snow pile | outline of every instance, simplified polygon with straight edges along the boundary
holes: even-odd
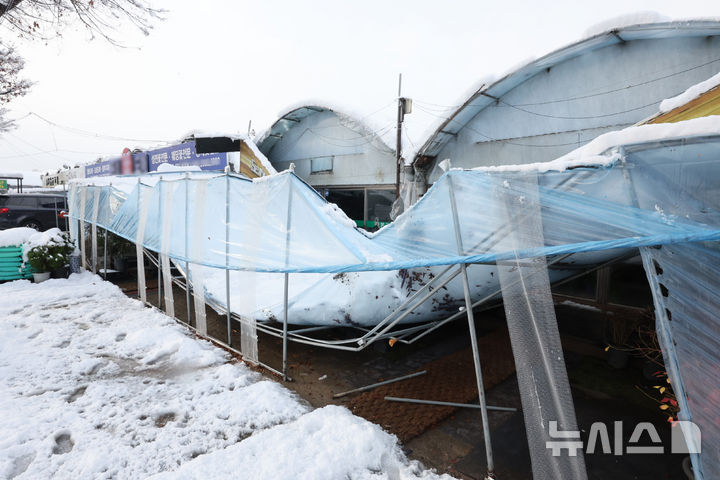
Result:
[[[230,363],[225,352],[192,337],[171,319],[124,296],[118,288],[87,272],[62,280],[51,280],[37,285],[21,280],[0,286],[0,410],[9,414],[0,416],[0,478],[143,478],[164,472],[167,478],[209,478],[242,476],[248,478],[384,478],[397,472],[393,478],[439,478],[421,470],[417,463],[407,461],[398,448],[396,438],[339,407],[329,407],[311,412],[290,391],[237,363]]]
[[[39,232],[33,229],[30,229],[32,232],[23,243],[24,249],[27,251],[37,246],[54,245],[61,245],[65,243],[63,232],[57,228],[51,228],[43,232]],[[28,229],[20,227],[19,230],[26,230]]]
[[[720,85],[720,72],[709,79],[692,86],[681,94],[671,98],[663,100],[660,105],[660,113],[665,113],[683,105],[687,103],[719,85]]]
[[[295,422],[264,431],[223,451],[200,457],[182,466],[178,471],[154,476],[154,480],[177,479],[231,478],[242,472],[242,478],[273,479],[304,479],[321,480],[373,478],[401,479],[406,478],[439,478],[433,473],[421,470],[416,462],[408,466],[405,462],[394,437],[382,431],[380,427],[354,416],[343,407],[327,406],[305,415]],[[231,462],[227,461],[228,456],[235,460]]]
[[[31,228],[32,232],[23,243],[23,261],[25,262],[29,261],[27,255],[33,248],[41,246],[62,246],[66,244],[66,237],[60,229],[56,228],[52,228],[42,232],[38,232]]]
[[[24,227],[18,227],[0,231],[0,247],[17,246],[21,245],[29,241],[30,237],[38,233],[35,229]]]

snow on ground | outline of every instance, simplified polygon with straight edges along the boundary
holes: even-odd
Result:
[[[313,411],[286,388],[248,369],[243,363],[232,363],[224,351],[194,337],[168,317],[124,296],[117,287],[85,272],[66,279],[34,284],[23,280],[0,285],[0,412],[0,478],[143,478],[158,474],[158,478],[353,478],[442,478],[403,457],[395,437],[341,407],[330,406]]]

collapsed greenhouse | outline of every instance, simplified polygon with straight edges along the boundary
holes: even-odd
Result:
[[[550,287],[636,255],[639,250],[654,302],[656,329],[668,375],[680,405],[679,419],[694,423],[703,434],[702,442],[690,423],[682,425],[696,478],[712,478],[720,473],[720,432],[716,414],[718,375],[711,367],[720,361],[718,266],[720,262],[720,191],[718,187],[720,135],[718,116],[671,124],[628,127],[656,113],[660,101],[715,73],[719,24],[715,21],[691,21],[629,26],[597,34],[529,63],[496,82],[480,87],[442,123],[406,167],[401,194],[408,209],[393,222],[372,234],[358,228],[383,219],[367,208],[370,191],[390,192],[393,155],[388,148],[373,149],[376,133],[363,131],[359,142],[356,124],[331,109],[306,106],[285,113],[264,136],[264,149],[273,164],[289,170],[253,180],[228,172],[171,172],[75,180],[70,189],[71,231],[84,250],[88,236],[90,264],[97,270],[99,228],[136,243],[139,298],[147,302],[145,261],[157,264],[167,313],[174,317],[173,283],[185,288],[189,319],[192,302],[197,333],[207,336],[206,303],[227,317],[227,345],[231,347],[231,321],[239,323],[243,359],[258,364],[258,331],[283,339],[283,375],[287,367],[287,341],[356,352],[384,338],[410,344],[454,320],[468,318],[484,427],[487,415],[472,312],[503,301],[509,327],[533,469],[537,478],[586,478],[583,455],[552,456],[547,444],[554,439],[551,421],[561,433],[577,429]],[[350,188],[362,189],[357,216],[327,202],[328,193],[348,194]],[[338,327],[352,333],[332,340],[315,333]],[[485,429],[488,470],[493,464],[489,435]],[[321,125],[324,135],[304,135]],[[358,187],[357,171],[369,172]],[[297,175],[289,162],[298,161]]]
[[[389,334],[406,341],[445,322],[442,317],[472,316],[473,307],[502,295],[510,328],[534,470],[553,473],[554,478],[584,478],[583,457],[551,457],[544,445],[549,439],[548,420],[557,419],[562,430],[574,430],[575,421],[550,295],[550,282],[620,257],[630,249],[639,248],[655,301],[658,331],[670,376],[682,407],[681,419],[693,421],[704,433],[702,455],[693,455],[695,471],[710,475],[720,470],[716,417],[706,403],[714,394],[716,374],[702,365],[718,364],[717,314],[720,303],[715,272],[720,254],[720,192],[715,181],[719,173],[720,130],[715,116],[675,124],[639,126],[602,136],[582,149],[553,162],[510,168],[506,171],[448,170],[416,205],[374,235],[362,231],[290,171],[254,180],[228,173],[182,172],[76,181],[70,190],[71,217],[89,225],[95,259],[98,227],[137,243],[137,249],[160,253],[167,312],[173,315],[171,264],[186,273],[197,306],[206,302],[241,320],[243,353],[250,362],[257,358],[256,330],[265,329],[298,341],[313,341],[303,330],[288,333],[288,324],[326,326],[344,322],[360,329],[359,338],[327,344],[331,348],[357,349]],[[351,282],[354,297],[334,302],[326,286]],[[458,301],[442,312],[432,308],[450,292]],[[403,278],[419,279],[414,290],[392,283]],[[345,302],[366,310],[346,317]],[[73,221],[73,235],[84,237],[86,230]],[[272,320],[282,320],[282,328],[272,327]],[[144,279],[139,278],[142,299]]]

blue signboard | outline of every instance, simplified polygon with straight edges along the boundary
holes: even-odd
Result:
[[[156,171],[161,164],[166,163],[177,166],[198,166],[202,170],[223,170],[227,164],[227,152],[216,153],[198,154],[196,151],[194,142],[188,142],[182,144],[155,150],[148,151],[148,171]]]
[[[125,165],[125,171],[123,171],[123,157],[117,157],[106,160],[85,166],[85,177],[117,175],[136,173],[146,173],[148,170],[148,154],[144,152],[131,154],[132,161],[132,165],[128,164]]]
[[[121,175],[121,158],[118,157],[85,166],[85,177],[105,176],[114,175]]]

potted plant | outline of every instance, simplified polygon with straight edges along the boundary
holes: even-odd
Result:
[[[54,267],[51,271],[51,278],[68,278],[70,271],[70,258],[75,251],[75,247],[74,243],[67,232],[62,232],[59,239],[55,238],[51,242],[49,246],[50,256],[54,258]]]
[[[116,235],[110,234],[108,241],[108,251],[111,252],[111,257],[112,267],[119,272],[125,272],[129,268],[130,262],[134,261],[136,249],[135,244],[123,238]]]
[[[67,233],[62,233],[59,238],[53,238],[47,244],[33,246],[27,253],[28,262],[34,271],[33,276],[36,284],[49,279],[51,272],[63,269],[68,263],[69,255],[73,252],[74,246]]]
[[[46,245],[40,245],[32,248],[27,254],[28,262],[33,270],[33,276],[35,283],[40,283],[48,279],[49,279],[51,273],[50,262],[50,258],[48,248]]]
[[[636,332],[639,323],[639,319],[631,316],[616,314],[617,315],[607,317],[608,337],[608,345],[605,349],[608,354],[607,360],[609,365],[617,369],[622,369],[626,367],[628,363],[630,354],[634,350],[629,344],[630,337]]]

